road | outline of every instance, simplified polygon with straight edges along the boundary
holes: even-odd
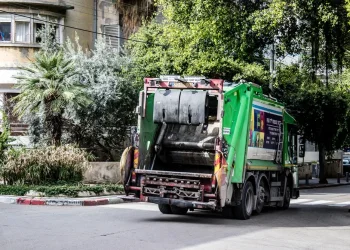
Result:
[[[299,200],[294,200],[289,210],[285,211],[274,209],[269,209],[260,215],[254,216],[249,221],[244,221],[224,219],[219,215],[207,212],[192,212],[185,216],[167,215],[162,215],[154,204],[142,203],[129,203],[92,207],[66,207],[34,206],[0,204],[0,250],[32,249],[41,250],[48,249],[52,250],[73,249],[83,250],[110,249],[116,250],[123,249],[141,250],[157,249],[270,249],[350,249],[350,214],[348,210],[350,206],[350,186],[308,190],[303,191]]]

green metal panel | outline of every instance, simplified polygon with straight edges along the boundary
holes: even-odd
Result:
[[[248,136],[250,124],[250,119],[252,108],[253,98],[272,106],[282,108],[283,115],[282,119],[284,131],[283,156],[283,162],[288,156],[288,141],[287,124],[295,124],[295,119],[284,110],[283,104],[264,96],[260,87],[250,83],[244,83],[236,86],[230,89],[226,88],[224,96],[225,103],[224,104],[223,131],[223,136],[228,146],[228,157],[227,155],[228,172],[232,183],[244,183],[244,174],[246,163],[246,157],[248,145]],[[281,169],[281,167],[291,167],[287,165],[280,166],[272,161],[254,160],[249,160],[249,170],[259,170],[276,171]]]
[[[156,132],[158,125],[153,122],[153,114],[154,98],[154,94],[150,94],[147,98],[146,103],[146,112],[145,117],[141,118],[139,128],[139,136],[140,134],[139,143],[139,168],[144,168],[145,166],[146,170],[150,165],[150,154],[153,147]]]
[[[227,159],[228,169],[228,173],[230,176],[231,182],[236,183],[243,183],[243,175],[245,167],[248,134],[249,120],[251,110],[252,94],[251,87],[246,84],[242,84],[224,94],[225,100],[224,106],[223,129],[224,138],[228,145],[228,155]]]

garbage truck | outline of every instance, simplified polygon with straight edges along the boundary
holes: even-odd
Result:
[[[298,181],[298,157],[304,153],[304,146],[298,143],[296,121],[276,99],[263,94],[261,86],[250,82],[233,83],[218,79],[208,79],[201,77],[162,76],[158,78],[144,78],[144,87],[139,96],[139,101],[136,111],[138,115],[138,124],[133,139],[133,145],[125,149],[121,159],[125,192],[138,198],[142,201],[158,204],[160,212],[164,214],[185,214],[196,209],[217,211],[227,217],[245,220],[250,218],[253,213],[259,214],[265,206],[273,206],[288,210],[291,198],[299,198]]]

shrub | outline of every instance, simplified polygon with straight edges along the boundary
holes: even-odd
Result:
[[[70,145],[66,145],[57,147],[53,146],[43,148],[29,149],[19,149],[21,150],[10,149],[6,154],[7,160],[2,170],[2,174],[7,184],[33,184],[35,185],[51,183],[55,183],[63,181],[68,182],[78,182],[82,180],[83,174],[86,169],[89,165],[89,161],[91,157],[85,150],[74,147]]]
[[[11,139],[10,136],[11,132],[10,131],[10,125],[8,121],[8,118],[6,113],[0,110],[0,114],[2,115],[2,121],[1,128],[2,132],[0,134],[0,171],[4,163],[6,157],[5,156],[6,149],[7,151],[10,146],[9,143],[13,141],[12,137]]]
[[[23,196],[28,192],[32,190],[33,191],[44,193],[45,195],[49,197],[63,195],[71,197],[78,197],[79,192],[92,192],[97,195],[101,195],[104,191],[117,193],[122,194],[125,188],[121,185],[116,184],[92,185],[94,186],[86,185],[79,184],[77,185],[58,185],[40,186],[18,185],[0,185],[0,195],[16,195]]]

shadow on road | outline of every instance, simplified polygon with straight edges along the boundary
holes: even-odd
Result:
[[[281,210],[277,208],[270,207],[266,207],[261,215],[253,215],[250,220],[245,221],[225,218],[219,213],[216,213],[204,211],[198,211],[190,212],[186,215],[183,216],[179,215],[163,215],[159,213],[159,216],[140,219],[144,222],[165,223],[172,222],[188,224],[224,225],[235,227],[243,226],[264,224],[264,227],[268,226],[269,227],[335,227],[350,226],[350,218],[349,207],[332,207],[330,206],[318,207],[298,205],[290,207],[288,210]]]

